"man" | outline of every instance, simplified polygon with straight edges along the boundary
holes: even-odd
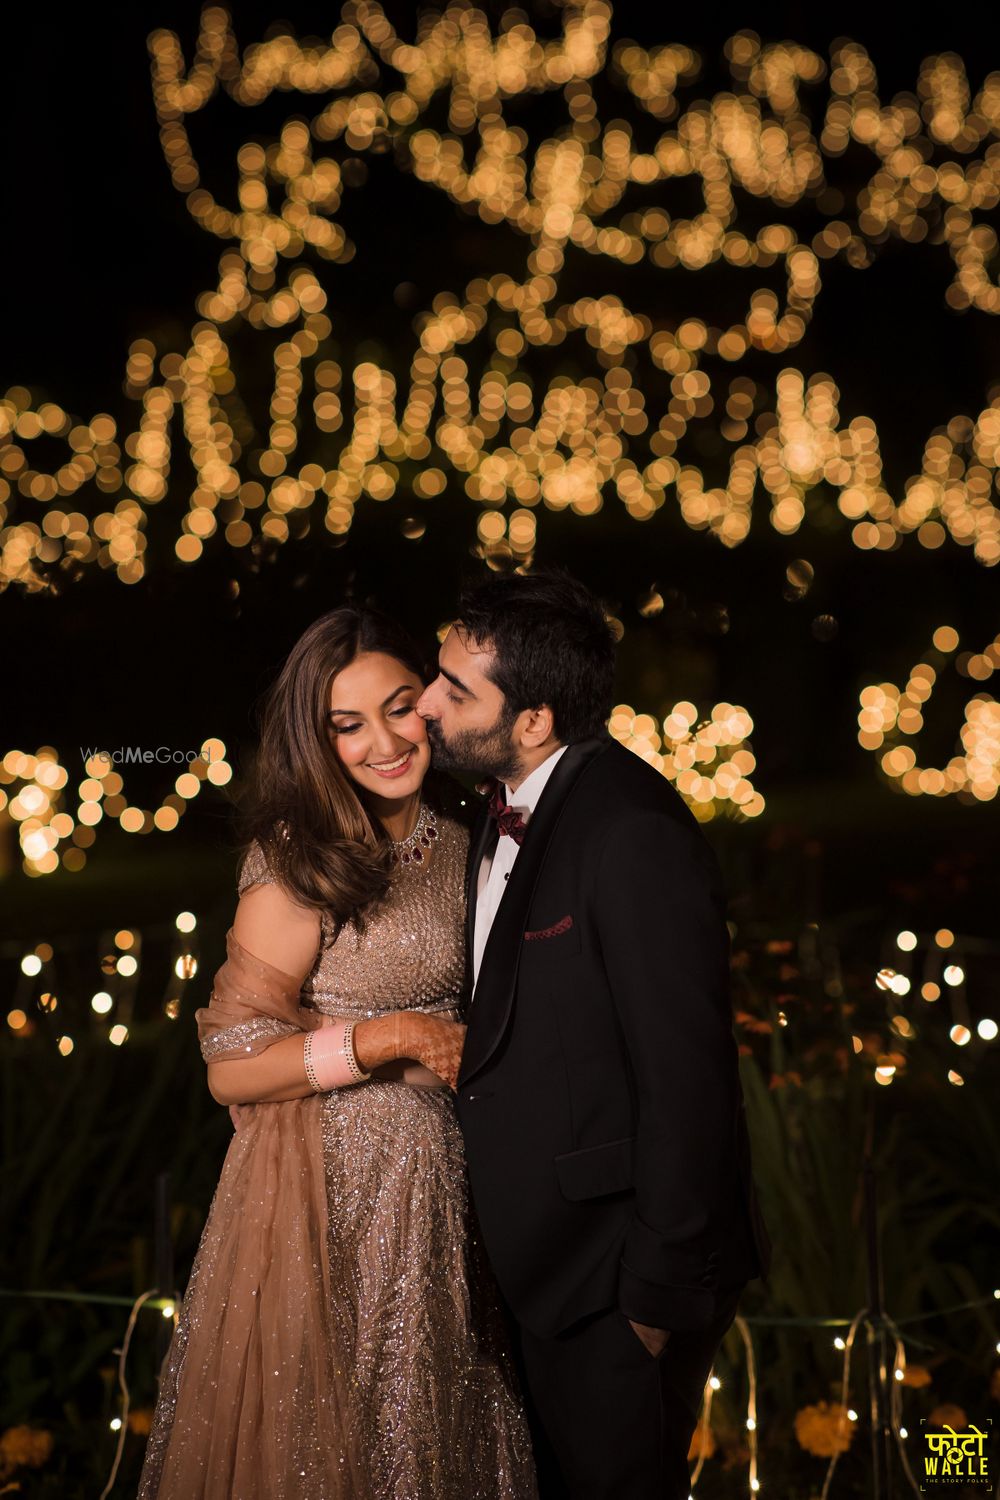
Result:
[[[494,577],[468,590],[441,648],[438,674],[419,700],[438,765],[494,777],[496,786],[473,834],[468,875],[468,937],[474,985],[457,1096],[475,1207],[486,1248],[514,1322],[545,1500],[688,1500],[687,1453],[712,1361],[747,1281],[769,1269],[770,1242],[756,1203],[729,994],[725,899],[716,858],[690,810],[670,783],[606,733],[613,691],[614,643],[598,600],[564,572]]]

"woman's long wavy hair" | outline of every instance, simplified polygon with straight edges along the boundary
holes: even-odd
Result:
[[[299,904],[330,914],[338,931],[351,918],[363,927],[365,909],[388,892],[391,870],[392,844],[381,822],[366,807],[362,791],[339,759],[328,724],[332,679],[363,653],[389,655],[426,684],[428,669],[415,642],[397,621],[375,608],[345,606],[316,619],[294,646],[279,676],[262,701],[260,743],[251,793],[240,820],[245,850],[257,839],[276,879]]]

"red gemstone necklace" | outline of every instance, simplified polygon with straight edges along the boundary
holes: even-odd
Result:
[[[436,817],[432,809],[426,804],[422,802],[416,825],[412,833],[403,840],[392,840],[393,850],[393,863],[401,865],[423,865],[426,861],[425,850],[429,850],[434,842],[439,836]]]

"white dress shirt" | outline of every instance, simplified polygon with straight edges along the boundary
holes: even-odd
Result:
[[[474,993],[487,940],[520,847],[512,836],[500,834],[492,859],[488,856],[482,859],[477,878],[477,896],[473,940]],[[528,775],[515,792],[505,785],[507,806],[520,814],[524,822],[528,823],[540,796],[557,762],[567,747],[562,746],[553,752]]]

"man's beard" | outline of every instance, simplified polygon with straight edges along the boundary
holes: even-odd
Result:
[[[432,748],[434,764],[438,769],[473,773],[481,777],[491,776],[502,782],[509,783],[520,779],[521,765],[516,749],[511,740],[511,732],[518,713],[505,703],[494,724],[487,730],[461,730],[446,741],[436,720],[427,720],[427,736]]]

